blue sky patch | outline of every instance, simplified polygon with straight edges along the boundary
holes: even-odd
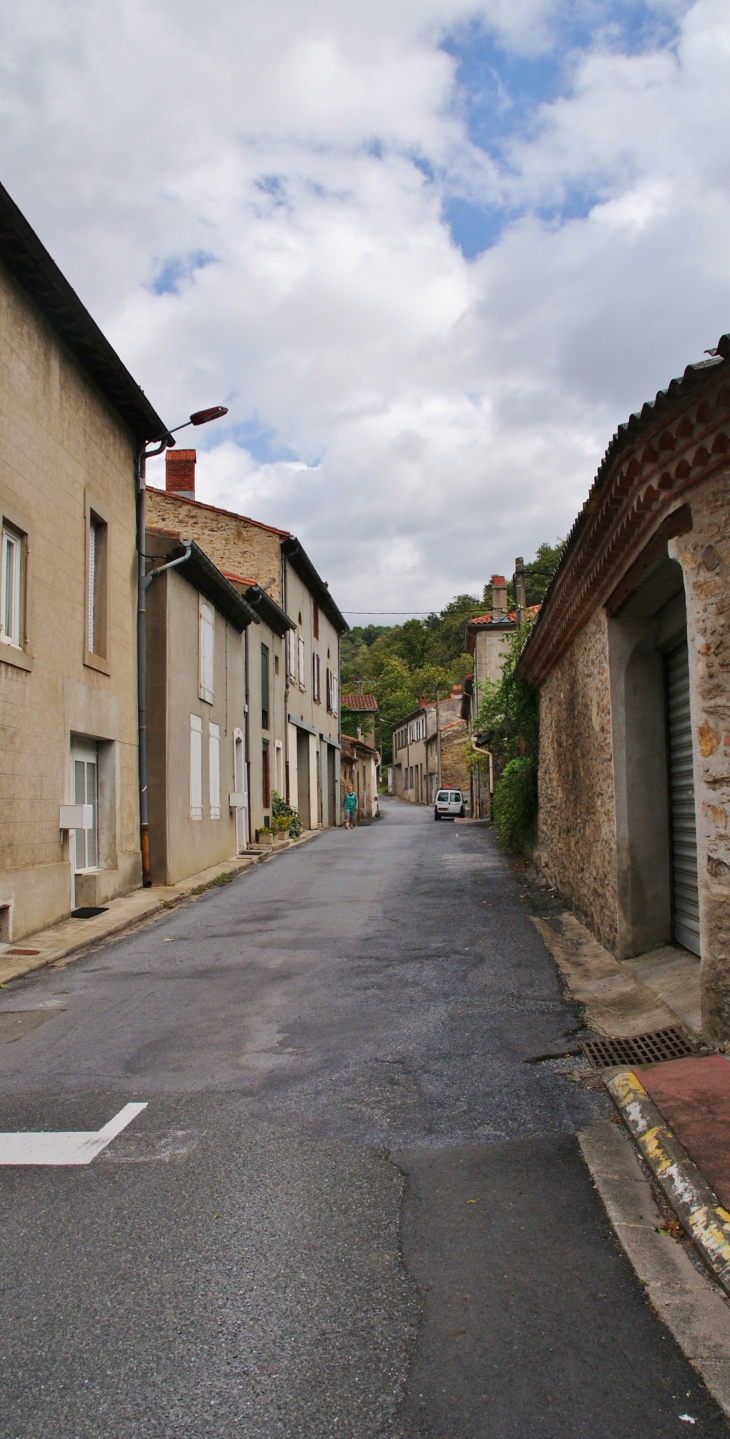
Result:
[[[172,256],[161,262],[156,274],[149,288],[158,295],[169,294],[179,294],[181,285],[192,278],[196,271],[216,262],[216,256],[204,251],[196,251],[184,256]]]
[[[509,147],[514,140],[528,141],[538,131],[540,107],[571,94],[573,72],[582,54],[595,47],[632,55],[672,45],[678,32],[678,7],[632,0],[569,0],[547,26],[545,44],[537,53],[522,54],[499,43],[480,21],[474,21],[443,39],[443,49],[457,61],[453,107],[464,120],[471,143],[486,152],[505,171],[510,166]],[[472,193],[467,199],[452,193],[442,210],[454,241],[469,259],[496,242],[509,219],[517,218],[514,211],[501,213],[493,204],[481,206]],[[604,195],[588,184],[574,187],[563,202],[540,217],[558,223],[586,215]]]

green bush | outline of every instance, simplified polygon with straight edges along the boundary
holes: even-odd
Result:
[[[507,763],[495,789],[493,800],[493,814],[494,822],[502,847],[508,850],[519,850],[532,835],[537,813],[538,800],[536,759],[532,754],[512,759]]]

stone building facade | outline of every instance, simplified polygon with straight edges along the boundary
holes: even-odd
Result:
[[[466,750],[469,740],[469,725],[464,719],[449,719],[441,727],[440,759],[441,765],[441,786],[461,791],[468,796],[470,789],[470,776],[466,760]],[[430,792],[430,802],[433,802],[438,784],[438,735],[435,730],[428,738],[427,745],[428,769],[431,777]]]
[[[730,1038],[730,405],[730,336],[723,336],[713,359],[691,366],[617,432],[605,456],[520,661],[521,675],[540,686],[539,826],[537,856],[551,880],[609,949],[625,959],[674,941],[701,956],[703,1026],[709,1040]]]
[[[0,764],[0,941],[11,941],[65,917],[75,906],[100,905],[142,882],[138,787],[136,520],[137,456],[145,440],[164,434],[166,428],[7,193],[0,186],[0,386],[3,398],[0,431],[0,507],[2,515],[2,611],[0,639],[0,722],[3,736]]]
[[[246,728],[246,749],[251,758],[251,825],[255,829],[254,804],[274,788],[299,812],[306,829],[340,824],[339,637],[349,627],[297,538],[290,533],[240,515],[195,500],[195,451],[191,450],[166,455],[166,490],[147,487],[148,524],[195,540],[224,575],[251,601],[250,587],[269,597],[284,623],[274,635],[266,663],[273,700],[268,731],[261,728],[261,708],[253,700],[254,691],[261,686],[265,652],[249,653],[248,684],[250,695]],[[261,618],[275,632],[273,609],[266,619],[262,609]],[[262,810],[262,820],[267,821],[271,814]]]
[[[461,778],[453,784],[468,793],[469,781],[465,759],[451,733],[454,723],[461,725],[464,699],[461,685],[454,685],[451,694],[438,702],[422,700],[418,708],[391,727],[393,738],[393,761],[389,774],[389,792],[412,803],[432,805],[439,782],[439,731],[441,735],[441,760],[442,782],[446,784],[452,782],[444,777],[444,744],[448,753],[447,765],[454,773],[458,772]],[[463,725],[463,743],[467,742],[466,725]]]

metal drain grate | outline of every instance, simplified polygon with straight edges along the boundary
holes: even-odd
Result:
[[[694,1052],[682,1031],[673,1026],[659,1031],[623,1038],[600,1038],[578,1041],[585,1057],[594,1068],[599,1068],[626,1064],[630,1065],[653,1063],[690,1056]]]

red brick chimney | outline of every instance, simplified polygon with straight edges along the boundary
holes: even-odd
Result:
[[[190,500],[195,500],[195,483],[196,449],[166,449],[166,492]]]
[[[495,617],[506,617],[508,613],[507,604],[507,587],[505,577],[501,575],[492,575],[492,612]]]

